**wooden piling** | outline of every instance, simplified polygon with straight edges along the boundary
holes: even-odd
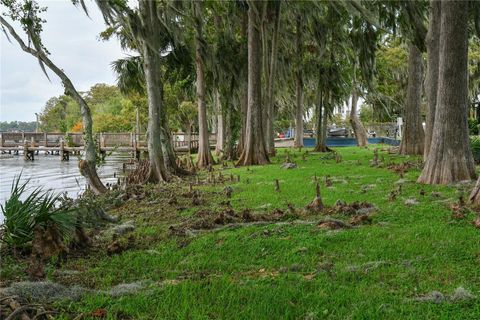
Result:
[[[65,151],[65,142],[62,138],[60,141],[60,150],[59,152],[60,156],[60,160],[63,161],[68,161],[69,159],[69,153],[66,149]]]
[[[26,140],[22,140],[24,141],[23,148],[23,150],[24,160],[27,161],[29,160],[28,151],[28,142]]]

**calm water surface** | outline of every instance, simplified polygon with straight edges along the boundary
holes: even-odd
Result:
[[[21,182],[30,179],[29,186],[31,191],[37,187],[41,187],[45,190],[52,190],[58,193],[67,192],[68,196],[72,197],[76,197],[85,190],[86,184],[85,180],[80,174],[78,167],[78,161],[76,157],[71,156],[70,161],[61,162],[59,156],[50,155],[46,156],[42,152],[35,156],[35,161],[23,161],[23,155],[7,158],[0,158],[0,203],[4,204],[5,200],[9,197],[12,184],[16,176],[21,175]],[[101,166],[98,170],[100,176],[104,184],[108,182],[113,183],[117,182],[117,178],[113,177],[115,172],[118,176],[122,171],[122,163],[128,159],[129,154],[114,154],[106,157],[106,163]],[[3,221],[3,217],[0,211],[0,221]]]

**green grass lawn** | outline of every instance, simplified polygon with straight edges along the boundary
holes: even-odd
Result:
[[[370,167],[374,145],[367,149],[352,147],[336,149],[342,157],[340,164],[325,154],[309,152],[304,161],[297,150],[293,158],[299,168],[287,170],[280,168],[284,158],[282,149],[271,165],[224,169],[223,175],[240,175],[240,182],[228,183],[233,189],[231,204],[235,210],[250,208],[256,212],[271,211],[275,208],[286,210],[288,203],[301,209],[315,197],[315,186],[312,177],[316,175],[321,184],[324,203],[330,206],[340,199],[348,202],[367,201],[378,207],[371,224],[349,229],[324,230],[313,224],[292,223],[251,226],[205,232],[182,239],[168,235],[168,226],[184,221],[198,210],[221,210],[223,185],[200,187],[205,196],[202,206],[190,208],[181,195],[182,191],[177,191],[179,202],[185,201],[185,208],[172,210],[165,201],[151,201],[128,202],[111,213],[121,215],[123,220],[134,219],[137,227],[134,232],[138,245],[117,255],[110,256],[98,249],[88,257],[70,259],[62,268],[79,270],[83,272],[68,281],[99,289],[107,289],[116,284],[145,281],[147,288],[135,294],[116,298],[100,294],[90,294],[77,303],[59,302],[58,306],[64,310],[88,313],[99,308],[106,309],[108,318],[161,319],[480,319],[480,233],[471,223],[476,213],[470,212],[465,219],[457,220],[451,217],[450,204],[456,202],[460,194],[467,193],[471,186],[426,186],[415,184],[420,169],[412,167],[401,180],[399,174],[384,167]],[[449,296],[457,287],[463,287],[478,297],[470,301],[435,303],[413,301],[418,297],[435,290]],[[378,153],[388,162],[418,161],[417,159],[387,154],[386,149]],[[390,192],[397,189],[400,182],[403,190],[394,200],[389,199]],[[420,204],[409,206],[403,204],[409,198],[415,198]],[[332,179],[333,185],[326,188],[323,182],[327,174]],[[280,192],[274,192],[274,179],[280,180]],[[53,271],[49,274],[52,280],[68,282],[55,276]]]

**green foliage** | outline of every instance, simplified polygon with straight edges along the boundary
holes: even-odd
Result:
[[[473,119],[469,118],[468,120],[469,134],[472,135],[478,135],[479,133],[479,129],[480,125],[477,119]]]
[[[470,136],[470,144],[474,159],[476,163],[480,163],[480,136]]]
[[[377,51],[376,56],[377,68],[375,86],[365,95],[365,104],[371,105],[378,121],[391,121],[401,114],[406,94],[408,75],[408,68],[407,64],[408,56],[405,46],[397,39],[387,39]]]
[[[30,132],[34,132],[36,128],[36,122],[34,121],[29,122],[17,121],[10,121],[12,122],[4,121],[0,121],[0,132],[8,132],[19,131]]]
[[[186,132],[194,126],[197,121],[197,117],[198,111],[197,107],[194,102],[190,101],[182,101],[179,105],[177,111],[173,115],[173,116],[170,120],[172,124],[172,128],[180,129]]]
[[[135,122],[136,106],[142,110],[146,109],[146,100],[144,96],[134,93],[127,96],[123,95],[117,87],[104,84],[96,84],[89,89],[84,95],[86,102],[89,104],[92,114],[94,132],[126,132],[130,131],[134,128]],[[82,122],[82,118],[78,104],[69,96],[63,95],[59,97],[54,97],[48,100],[40,116],[40,120],[41,124],[40,129],[47,132],[71,132],[75,125]],[[140,118],[146,120],[146,114]]]
[[[142,64],[142,60],[140,56],[131,56],[126,58],[117,60],[112,62],[111,65],[113,70],[117,76],[117,85],[121,92],[125,94],[136,93],[145,94],[145,77],[143,68]]]
[[[375,120],[374,118],[374,114],[373,107],[370,105],[366,104],[362,104],[359,115],[360,119],[363,123],[373,122]]]
[[[27,187],[29,180],[21,183],[21,174],[12,181],[11,194],[4,204],[0,204],[2,215],[4,216],[3,229],[3,233],[0,241],[11,247],[23,247],[33,239],[34,231],[37,227],[47,228],[53,226],[57,229],[64,238],[69,237],[73,230],[76,222],[75,215],[72,210],[61,207],[55,207],[60,198],[60,196],[48,191],[44,192],[40,187],[30,191]]]
[[[472,36],[469,43],[469,47],[468,58],[469,62],[468,66],[469,74],[469,95],[471,99],[475,101],[479,101],[480,97],[480,40],[480,36]],[[480,8],[480,5],[477,6]]]
[[[64,95],[58,97],[54,97],[48,100],[40,116],[40,130],[47,132],[60,132],[64,133],[70,131],[73,126],[81,120],[81,113],[78,105],[71,97]]]
[[[275,132],[280,133],[286,132],[290,127],[292,123],[291,119],[283,117],[281,118],[277,118],[274,122],[274,128]]]

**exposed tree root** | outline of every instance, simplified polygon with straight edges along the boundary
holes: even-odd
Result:
[[[174,226],[170,226],[169,230],[171,235],[184,236],[189,236],[200,235],[209,232],[217,232],[225,230],[232,230],[244,227],[254,226],[273,225],[277,226],[288,225],[315,225],[319,223],[319,221],[297,220],[291,221],[261,221],[243,222],[231,223],[223,225],[219,225],[209,228],[199,229],[195,229],[185,228],[180,225]]]
[[[90,187],[93,191],[97,195],[105,193],[107,189],[103,184],[98,176],[95,166],[95,163],[91,163],[86,161],[87,160],[80,160],[78,164],[79,170],[81,174],[81,175],[85,177]]]
[[[320,192],[320,186],[318,182],[316,184],[316,196],[314,200],[304,208],[310,212],[314,212],[318,213],[323,211],[324,207]]]
[[[57,312],[53,310],[47,310],[43,307],[41,305],[27,304],[25,300],[21,299],[17,296],[10,296],[0,299],[0,319],[9,320],[17,319],[24,320],[31,320],[29,319],[37,320],[52,319],[52,314],[56,314]]]

